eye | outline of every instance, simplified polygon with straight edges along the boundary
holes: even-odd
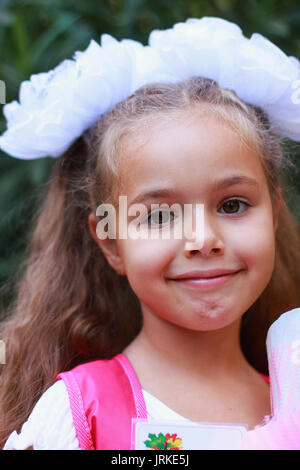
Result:
[[[148,225],[155,226],[160,226],[164,224],[170,223],[174,218],[174,213],[175,212],[166,210],[160,209],[150,213],[147,219]],[[173,219],[171,221],[170,218],[172,215]]]
[[[245,212],[250,206],[250,204],[242,200],[235,198],[236,199],[231,199],[224,202],[221,207],[226,207],[225,215],[226,214],[239,214],[238,210],[242,204],[245,208],[242,212]]]

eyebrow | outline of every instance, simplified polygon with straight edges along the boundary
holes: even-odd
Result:
[[[214,181],[211,186],[211,190],[215,191],[239,184],[246,184],[254,187],[259,188],[259,183],[254,179],[250,177],[243,175],[234,175],[223,179]],[[151,199],[166,198],[176,198],[179,192],[174,189],[170,188],[158,188],[142,192],[132,200],[131,204],[144,201]]]

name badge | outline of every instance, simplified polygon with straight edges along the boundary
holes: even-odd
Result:
[[[149,421],[145,419],[133,418],[132,421],[131,446],[131,450],[229,450],[233,450],[237,449],[243,437],[248,431],[248,426],[244,424],[214,423],[198,422],[192,423],[178,423],[178,421]]]

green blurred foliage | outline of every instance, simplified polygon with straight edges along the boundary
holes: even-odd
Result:
[[[109,33],[118,39],[131,38],[146,44],[150,31],[156,28],[163,29],[170,27],[177,22],[184,21],[189,17],[218,16],[237,23],[249,38],[254,31],[263,34],[285,51],[289,55],[300,57],[300,0],[265,0],[261,1],[213,0],[83,0],[1,0],[0,9],[0,79],[6,83],[6,103],[18,98],[18,92],[21,81],[29,79],[31,74],[49,71],[65,58],[72,58],[75,50],[85,50],[91,39],[99,41],[101,33]],[[14,277],[16,270],[23,259],[27,233],[31,225],[31,218],[37,207],[39,198],[45,188],[54,159],[48,158],[26,161],[10,157],[0,151],[0,284]],[[287,179],[291,187],[286,195],[289,206],[299,221],[300,189],[296,174],[288,174]],[[0,123],[0,134],[7,128],[1,112]],[[297,147],[293,159],[299,161],[299,147]]]

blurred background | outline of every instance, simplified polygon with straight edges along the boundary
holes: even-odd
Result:
[[[266,36],[287,54],[300,58],[300,0],[251,0],[245,1],[229,0],[76,0],[0,0],[0,80],[4,80],[6,87],[6,103],[17,100],[20,83],[34,74],[47,71],[53,68],[66,58],[72,59],[75,50],[85,50],[92,38],[99,42],[101,33],[109,33],[119,40],[126,38],[136,39],[146,45],[150,31],[156,28],[161,29],[170,28],[174,23],[185,21],[188,17],[216,16],[235,22],[240,26],[247,37],[256,32]],[[0,151],[0,289],[0,316],[11,296],[11,287],[3,290],[3,286],[13,286],[17,278],[18,270],[24,258],[24,252],[32,224],[32,219],[46,186],[54,159],[50,157],[26,161],[10,157]],[[294,170],[289,170],[283,175],[286,182],[285,198],[295,217],[300,223],[300,189],[299,174]],[[286,140],[286,154],[296,163],[299,171],[300,146]],[[7,128],[0,103],[0,134]]]

